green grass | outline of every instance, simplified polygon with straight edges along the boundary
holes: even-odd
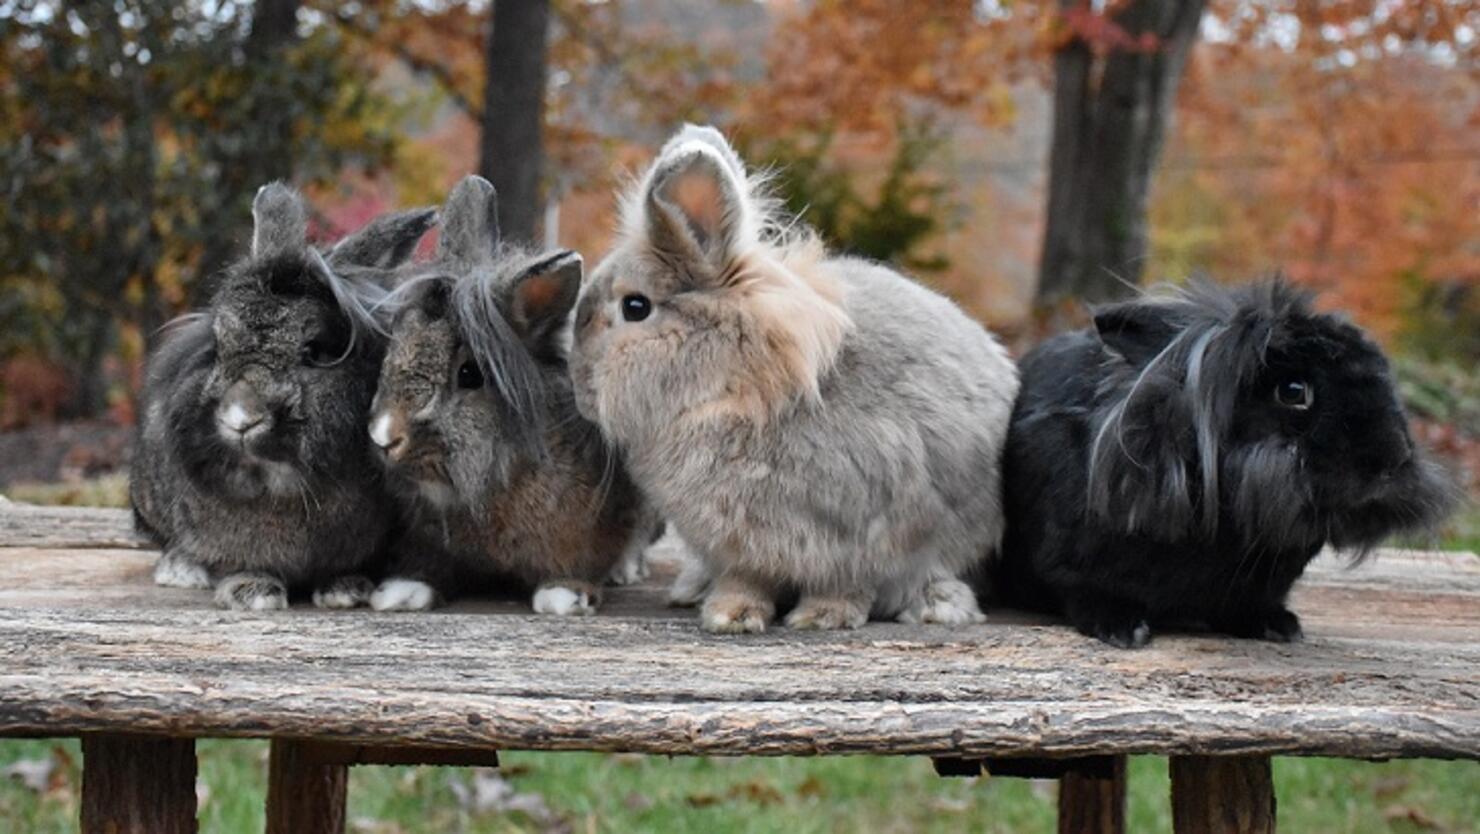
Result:
[[[928,761],[919,758],[709,759],[594,754],[505,753],[502,770],[517,792],[541,795],[555,817],[541,821],[519,812],[478,811],[459,801],[455,785],[469,785],[476,775],[466,769],[365,767],[352,770],[349,811],[352,831],[380,834],[423,832],[521,832],[563,827],[576,832],[819,832],[941,832],[965,830],[1025,834],[1054,831],[1055,800],[1052,785],[1013,779],[951,779],[936,777]],[[1296,832],[1476,832],[1480,813],[1480,763],[1407,761],[1378,764],[1289,757],[1274,762],[1281,829]],[[202,832],[260,832],[266,787],[266,743],[246,741],[204,741],[199,744],[202,788]],[[13,741],[0,743],[0,770],[15,760],[54,757],[62,761],[48,788],[38,793],[14,781],[0,782],[0,818],[13,831],[60,832],[75,831],[81,755],[76,741]],[[1127,828],[1137,832],[1170,832],[1166,760],[1146,756],[1131,761]]]

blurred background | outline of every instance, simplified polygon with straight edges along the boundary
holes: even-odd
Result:
[[[1136,285],[1203,274],[1239,282],[1279,268],[1373,330],[1393,353],[1418,432],[1475,488],[1480,460],[1480,10],[1474,0],[497,0],[0,2],[0,492],[25,501],[120,504],[133,406],[149,335],[171,317],[202,302],[206,279],[246,250],[255,187],[276,178],[302,186],[315,206],[314,234],[327,243],[385,209],[439,202],[458,177],[477,170],[497,184],[505,234],[580,250],[593,264],[611,238],[615,192],[683,120],[719,125],[754,166],[772,171],[776,193],[838,249],[894,262],[953,297],[1020,351],[1048,331],[1082,321],[1084,303],[1128,295]],[[1026,784],[962,785],[897,762],[725,762],[525,755],[499,776],[455,771],[384,771],[353,791],[361,831],[588,830],[1052,830],[1052,797]],[[1478,766],[1411,763],[1375,766],[1297,760],[1279,764],[1281,812],[1295,831],[1474,830],[1480,811]],[[75,750],[36,743],[1,743],[0,817],[70,828]],[[238,830],[260,805],[261,751],[247,742],[207,748],[206,830]],[[1164,825],[1164,772],[1152,761],[1133,770],[1134,831]],[[1440,546],[1480,549],[1480,521],[1472,508],[1445,531]]]

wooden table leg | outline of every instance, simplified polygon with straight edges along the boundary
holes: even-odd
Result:
[[[1271,760],[1266,756],[1183,756],[1170,759],[1171,787],[1174,831],[1180,834],[1272,834],[1276,829],[1276,802],[1272,779]]]
[[[304,742],[276,738],[271,742],[266,834],[339,834],[345,830],[347,786],[347,765],[339,763],[325,763],[313,756],[312,751]]]
[[[196,810],[196,759],[193,739],[184,739],[105,734],[82,737],[83,775],[80,829],[83,834],[192,834],[197,831]]]
[[[1122,834],[1125,830],[1126,756],[1113,756],[1108,773],[1069,770],[1060,778],[1059,793],[1058,834]]]

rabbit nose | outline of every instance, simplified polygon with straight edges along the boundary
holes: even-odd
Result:
[[[241,438],[269,423],[269,412],[259,404],[250,393],[239,390],[233,390],[224,398],[217,412],[217,420],[221,427],[230,435]]]
[[[373,420],[369,429],[371,439],[381,450],[394,459],[398,451],[404,448],[406,436],[403,426],[403,422],[390,413],[382,413]]]

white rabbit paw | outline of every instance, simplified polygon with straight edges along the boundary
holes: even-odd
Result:
[[[217,584],[214,597],[218,605],[232,610],[253,611],[282,610],[289,607],[287,589],[284,583],[275,577],[260,573],[245,572],[226,576]]]
[[[212,581],[208,570],[203,566],[174,551],[169,551],[160,556],[155,565],[153,573],[153,579],[156,585],[167,587],[198,589],[208,589],[212,587]]]
[[[684,562],[679,574],[674,580],[668,594],[668,602],[670,606],[689,607],[701,604],[712,582],[712,576],[708,568],[701,560],[690,556]]]
[[[545,585],[536,590],[532,599],[532,606],[535,613],[559,616],[588,616],[596,613],[597,602],[589,590],[580,586],[554,585]]]
[[[352,609],[368,603],[376,589],[375,584],[367,577],[360,575],[338,576],[315,589],[312,596],[314,607],[329,609]]]
[[[951,625],[978,624],[986,621],[986,615],[981,611],[972,588],[961,579],[935,579],[926,584],[917,598],[898,615],[897,619],[904,623],[929,623]]]
[[[636,585],[646,580],[649,574],[649,570],[645,556],[645,549],[631,548],[626,552],[612,569],[607,580],[609,584],[617,586]]]
[[[375,611],[424,611],[436,607],[440,602],[438,592],[430,585],[421,581],[402,578],[391,578],[382,582],[369,597],[369,604]]]

